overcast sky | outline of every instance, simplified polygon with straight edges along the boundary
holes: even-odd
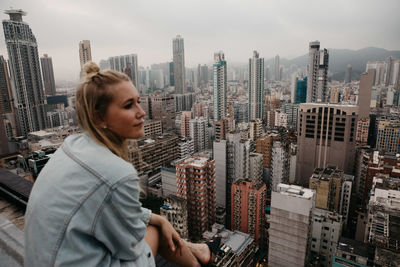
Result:
[[[172,61],[172,38],[179,34],[184,38],[186,67],[193,67],[200,63],[212,62],[214,52],[222,50],[228,62],[246,62],[255,49],[266,59],[279,55],[285,58],[291,58],[308,53],[308,42],[319,39],[321,47],[334,48],[359,49],[370,46],[374,46],[392,50],[400,50],[400,0],[394,0],[262,0],[112,0],[0,0],[1,20],[8,19],[8,15],[4,14],[4,10],[11,7],[25,10],[28,14],[23,19],[29,24],[38,42],[40,56],[47,52],[53,59],[56,80],[75,80],[79,74],[79,63],[78,44],[80,40],[87,39],[91,41],[92,54],[93,60],[97,62],[110,56],[134,53],[138,55],[139,65],[148,66],[153,63]],[[4,39],[4,33],[1,29],[0,54],[8,57]]]

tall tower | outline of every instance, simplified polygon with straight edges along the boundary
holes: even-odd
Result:
[[[138,90],[139,85],[138,80],[138,59],[136,54],[130,54],[128,55],[110,57],[108,60],[108,64],[109,62],[110,69],[125,73],[125,74],[129,76],[132,82]]]
[[[307,102],[328,102],[327,83],[327,77],[329,58],[328,49],[320,50],[320,41],[313,41],[315,42],[310,42],[309,47],[308,71],[307,88]]]
[[[184,39],[179,35],[177,35],[173,40],[173,60],[174,76],[175,94],[182,94],[186,93],[185,74],[185,70],[184,49]]]
[[[187,205],[189,236],[192,240],[200,240],[203,232],[210,229],[215,222],[216,216],[216,192],[215,169],[215,160],[211,160],[208,156],[200,154],[177,163],[176,168],[177,196],[187,200]]]
[[[351,81],[352,66],[349,63],[346,68],[345,77],[345,78],[344,82],[346,83],[350,83]]]
[[[227,102],[227,67],[223,52],[221,51],[214,54],[214,58],[215,62],[213,66],[214,72],[214,82],[213,86],[214,94],[214,121],[218,121],[222,119],[226,116]]]
[[[84,64],[88,62],[88,61],[92,61],[91,49],[90,42],[89,40],[83,40],[79,42],[79,53],[81,70],[80,74],[80,78],[82,78],[84,74],[83,73],[83,68]]]
[[[17,120],[18,130],[18,134],[26,136],[29,132],[36,131],[46,128],[45,100],[40,69],[38,50],[36,39],[27,23],[22,20],[22,16],[27,14],[20,9],[18,10],[8,10],[4,12],[10,16],[10,20],[3,20],[4,34],[8,52],[11,80],[14,82],[15,90],[13,90],[13,96]]]
[[[53,67],[52,60],[53,59],[46,54],[44,54],[44,56],[40,58],[42,70],[43,80],[44,84],[45,94],[48,95],[54,96],[56,93],[55,83]]]
[[[259,53],[257,51],[253,51],[253,58],[249,58],[249,120],[263,119],[263,112],[264,90],[264,59],[259,57]]]
[[[280,69],[280,59],[279,55],[276,55],[275,58],[275,81],[279,81],[281,80]]]

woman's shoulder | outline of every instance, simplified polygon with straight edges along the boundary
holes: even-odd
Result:
[[[97,143],[86,133],[72,135],[65,139],[61,149],[63,150],[66,155],[84,168],[92,172],[92,173],[105,179],[109,182],[113,184],[120,179],[130,175],[137,176],[137,173],[132,164],[124,160],[113,153],[106,147]]]

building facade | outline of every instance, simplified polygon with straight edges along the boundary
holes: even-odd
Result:
[[[131,80],[135,87],[139,90],[139,84],[138,63],[138,59],[136,54],[128,54],[130,55],[126,55],[116,56],[108,58],[108,61],[110,69],[120,72],[122,72],[126,74]]]
[[[327,79],[329,56],[327,49],[320,50],[320,41],[314,41],[309,44],[308,72],[307,79],[307,102],[328,102]]]
[[[52,95],[52,96],[56,95],[56,91],[54,75],[53,67],[52,58],[50,57],[46,54],[45,54],[40,58],[42,70],[43,79],[45,94],[48,95]]]
[[[27,23],[22,20],[22,16],[26,15],[26,12],[19,10],[8,10],[4,12],[10,16],[10,20],[3,20],[3,26],[5,39],[8,52],[11,79],[16,89],[12,91],[17,123],[17,133],[26,137],[29,132],[41,130],[46,128],[45,98],[44,94],[41,74],[39,60],[38,48],[35,36]]]
[[[298,186],[282,184],[278,184],[276,192],[272,191],[271,202],[271,210],[269,218],[270,227],[268,231],[269,235],[268,266],[276,266],[280,267],[295,266],[305,266],[307,261],[310,249],[310,244],[309,240],[311,235],[311,227],[312,211],[314,207],[315,197],[313,190],[303,188]]]
[[[351,105],[339,105],[319,103],[305,103],[300,105],[299,110],[299,121],[297,129],[298,151],[296,174],[296,178],[300,184],[308,186],[309,178],[315,168],[325,168],[328,164],[337,166],[348,174],[352,174],[355,155],[356,128],[358,117],[358,107]]]
[[[214,61],[213,70],[214,74],[213,85],[214,117],[214,121],[218,121],[225,118],[227,109],[227,66],[223,51],[218,52],[214,54]]]
[[[173,40],[173,67],[174,71],[173,74],[173,78],[175,89],[175,93],[178,94],[184,94],[186,93],[185,72],[185,68],[184,47],[184,39],[179,35],[177,35]]]
[[[257,51],[253,51],[253,58],[249,58],[249,120],[263,119],[263,113],[264,91],[264,59],[259,57],[259,53]]]
[[[197,155],[179,162],[176,166],[177,188],[177,195],[187,201],[188,221],[188,229],[190,240],[199,240],[204,232],[210,229],[215,222],[216,214],[216,194],[215,171],[215,161],[204,155]]]
[[[231,198],[232,207],[231,208],[231,226],[232,230],[238,230],[242,232],[250,234],[254,238],[257,243],[262,241],[264,228],[265,206],[267,193],[266,184],[260,184],[257,185],[250,181],[242,179],[239,179],[233,183],[232,187]]]

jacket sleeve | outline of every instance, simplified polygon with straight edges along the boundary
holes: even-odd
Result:
[[[139,178],[135,175],[127,179],[111,190],[106,199],[95,226],[95,236],[110,250],[112,255],[123,260],[134,260],[141,254],[144,248],[145,242],[144,238],[151,214],[151,211],[142,207],[139,201]]]

